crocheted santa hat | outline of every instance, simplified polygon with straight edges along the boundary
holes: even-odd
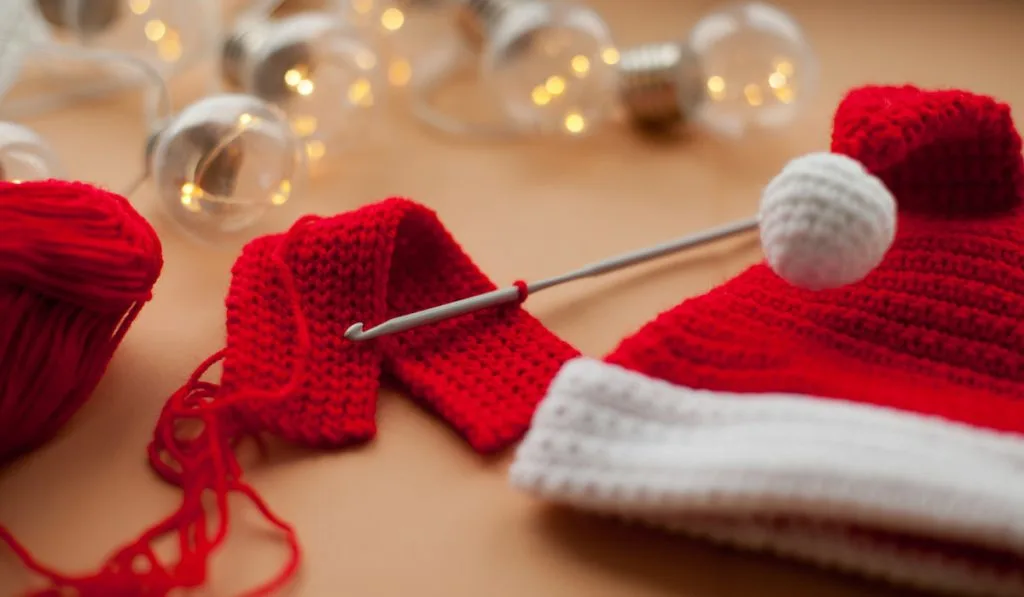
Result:
[[[762,262],[714,290],[665,311],[601,360],[579,356],[563,366],[537,412],[511,470],[512,484],[546,500],[635,520],[745,548],[762,550],[905,584],[952,593],[1007,596],[1024,593],[1024,168],[1008,106],[962,91],[925,91],[909,87],[868,87],[852,91],[837,108],[831,151],[856,159],[888,186],[898,203],[898,230],[893,244],[878,266],[860,282],[818,292],[792,287]]]

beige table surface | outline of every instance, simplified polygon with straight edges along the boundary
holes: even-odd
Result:
[[[391,142],[336,161],[335,173],[318,179],[306,197],[276,215],[269,227],[284,228],[299,212],[336,213],[392,195],[406,195],[435,208],[476,261],[498,281],[546,276],[619,251],[749,215],[756,209],[760,188],[791,156],[828,147],[831,112],[844,90],[871,82],[961,87],[998,96],[1023,109],[1024,2],[985,0],[792,0],[782,3],[804,23],[822,59],[822,92],[802,123],[781,134],[738,147],[702,138],[671,144],[648,144],[618,129],[569,151],[552,145],[489,146],[439,139],[401,119],[393,128]],[[747,555],[549,509],[510,489],[505,481],[508,458],[486,463],[440,422],[397,394],[380,397],[378,440],[362,449],[343,453],[312,453],[276,446],[270,462],[253,467],[247,474],[279,514],[296,525],[307,555],[293,594],[302,596],[421,597],[544,596],[626,597],[873,596],[892,594],[889,589],[779,561]],[[91,571],[103,556],[177,505],[179,493],[154,479],[144,459],[144,449],[162,402],[223,339],[223,301],[236,246],[214,251],[191,244],[158,220],[167,262],[154,299],[131,331],[94,397],[58,440],[0,472],[0,519],[44,560],[66,570]],[[527,307],[556,332],[590,355],[600,355],[659,311],[723,281],[760,257],[756,242],[736,240],[681,258],[550,291],[531,299]],[[76,177],[117,188],[133,176],[142,131],[135,98],[97,102],[31,123],[52,140]],[[679,0],[595,0],[622,44],[681,36],[710,2]],[[227,549],[217,557],[209,595],[227,595],[261,577],[280,557],[279,545],[252,525],[246,510]],[[0,597],[26,586],[29,579],[8,553],[0,550]],[[134,198],[143,215],[157,213],[148,187]]]

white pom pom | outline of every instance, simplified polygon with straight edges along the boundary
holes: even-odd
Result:
[[[893,242],[896,225],[896,201],[881,180],[866,171],[861,163],[844,155],[823,152],[806,155],[791,161],[764,189],[759,214],[761,242],[768,264],[781,277],[797,287],[814,290],[839,287],[859,281],[878,265]]]

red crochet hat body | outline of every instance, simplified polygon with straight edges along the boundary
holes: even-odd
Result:
[[[899,202],[898,233],[883,262],[862,281],[833,290],[809,291],[790,286],[762,262],[721,286],[662,313],[600,361],[584,357],[568,362],[554,382],[512,467],[513,484],[543,497],[587,509],[605,511],[748,548],[763,549],[921,587],[959,593],[1009,596],[1024,594],[1024,174],[1020,140],[1005,104],[961,91],[924,91],[910,87],[869,87],[853,91],[841,102],[835,117],[832,151],[855,158],[885,183]]]

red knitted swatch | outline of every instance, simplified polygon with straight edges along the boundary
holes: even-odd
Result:
[[[817,292],[795,288],[774,274],[764,262],[719,287],[663,313],[611,353],[607,360],[679,385],[734,392],[778,391],[873,403],[996,429],[1024,432],[1024,232],[1024,168],[1020,140],[1005,105],[990,98],[961,91],[925,92],[912,87],[865,87],[849,93],[836,112],[832,151],[857,158],[890,186],[901,208],[896,241],[881,265],[859,284]]]
[[[282,587],[297,569],[301,551],[293,528],[273,514],[244,476],[233,450],[241,439],[267,433],[307,446],[337,447],[365,441],[376,435],[375,408],[381,375],[390,375],[415,398],[440,415],[479,452],[493,452],[507,446],[524,435],[535,408],[561,364],[579,353],[516,305],[508,305],[444,321],[401,334],[358,343],[344,339],[343,332],[355,321],[371,325],[392,317],[495,289],[428,209],[404,199],[390,199],[336,217],[304,217],[286,233],[260,238],[248,244],[234,266],[227,304],[227,346],[198,367],[192,378],[169,399],[157,424],[149,451],[151,465],[163,478],[184,490],[181,507],[110,558],[98,573],[84,577],[68,577],[47,569],[20,553],[28,565],[51,584],[33,595],[40,597],[73,594],[77,597],[166,596],[176,589],[202,586],[208,579],[208,559],[226,537],[231,519],[228,496],[242,494],[283,534],[290,550],[290,559],[279,573],[245,595],[267,595]],[[174,563],[162,562],[153,552],[152,544],[166,534],[178,537],[179,553]],[[201,378],[217,361],[224,361],[220,385]]]
[[[249,425],[297,442],[317,446],[340,446],[373,438],[378,382],[383,368],[423,403],[439,414],[481,452],[500,450],[522,436],[547,385],[563,361],[578,353],[517,305],[490,309],[370,341],[352,342],[342,336],[355,321],[371,326],[384,320],[495,289],[429,210],[406,200],[391,199],[332,219],[306,218],[286,236],[265,237],[248,245],[235,265],[227,307],[227,343],[222,388],[228,396],[253,389],[280,387],[288,380],[298,360],[305,359],[306,377],[292,399],[278,402],[247,402],[238,407]],[[300,346],[288,293],[273,262],[275,252],[282,251],[286,266],[293,274],[310,337],[309,349]]]

